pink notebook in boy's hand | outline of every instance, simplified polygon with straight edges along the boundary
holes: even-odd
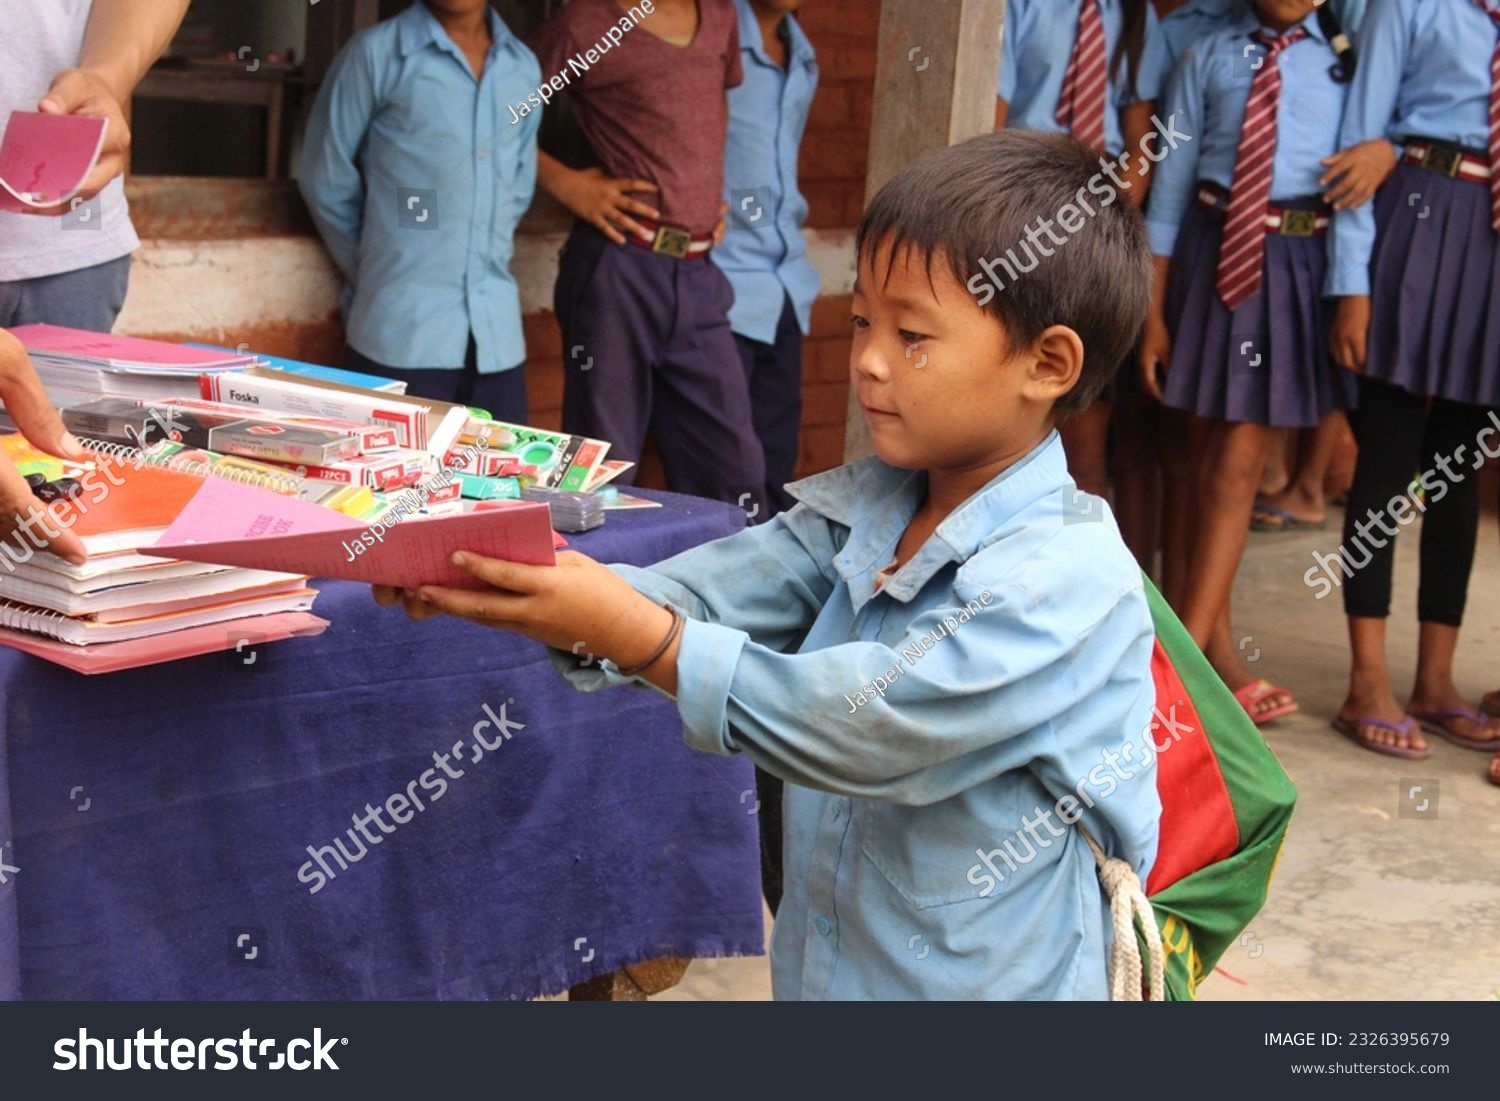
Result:
[[[449,563],[451,553],[460,550],[520,563],[543,565],[555,564],[550,512],[545,504],[521,503],[509,509],[426,518],[410,517],[388,528],[378,528],[315,504],[220,478],[209,478],[155,545],[140,549],[140,554],[365,582],[412,590],[426,584],[468,589],[484,589],[484,583]]]
[[[15,212],[58,205],[67,201],[79,192],[98,160],[102,150],[108,119],[12,111],[0,147],[0,210]]]

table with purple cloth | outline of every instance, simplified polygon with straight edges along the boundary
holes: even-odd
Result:
[[[324,580],[314,612],[333,622],[324,634],[91,678],[0,648],[0,999],[517,999],[553,994],[637,962],[661,958],[760,954],[763,940],[753,771],[748,761],[689,750],[672,702],[650,689],[628,687],[584,696],[566,686],[538,643],[447,617],[420,624],[374,604],[367,586]],[[663,509],[611,513],[602,529],[569,538],[573,547],[602,560],[647,564],[744,526],[744,513],[726,504],[652,493]]]

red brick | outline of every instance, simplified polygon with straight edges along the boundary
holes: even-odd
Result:
[[[845,215],[847,184],[839,182],[808,182],[804,180],[800,187],[810,206],[808,226],[814,229],[829,229],[846,228]]]
[[[808,131],[813,132],[825,129],[846,128],[850,125],[851,98],[849,85],[845,84],[820,85],[811,106],[808,122]]]
[[[846,79],[873,80],[876,70],[876,48],[874,39],[866,39],[851,35],[823,36],[829,44],[826,48],[820,49],[818,61],[822,78],[834,83]]]
[[[523,316],[523,331],[529,358],[537,360],[559,358],[562,354],[560,329],[555,315],[549,310]]]
[[[847,422],[849,385],[846,381],[839,383],[817,383],[805,384],[803,390],[803,408],[802,423],[809,428],[832,425],[841,426]]]
[[[805,477],[842,465],[845,431],[844,424],[815,427],[804,430],[801,435],[797,477]]]
[[[563,389],[563,371],[562,360],[555,358],[541,359],[531,358],[526,365],[526,373],[530,419],[535,426],[552,428],[554,423],[542,424],[537,418],[544,415],[551,417],[553,422],[560,421]]]
[[[817,380],[832,381],[846,377],[848,373],[850,350],[850,342],[847,338],[843,340],[831,339],[821,339],[813,342],[809,350],[812,354],[805,357],[810,367],[809,375]]]
[[[847,337],[850,330],[850,311],[852,307],[852,295],[840,295],[820,297],[814,302],[811,317],[811,336],[815,338],[826,337]]]
[[[874,92],[874,82],[852,82],[848,85],[850,102],[850,121],[854,129],[868,135],[872,123]]]
[[[864,181],[868,156],[868,135],[846,129],[841,130],[810,132],[804,141],[800,159],[801,180],[815,180]]]
[[[806,6],[797,13],[797,20],[813,42],[815,48],[819,48],[832,36],[848,36],[856,34],[866,36],[873,47],[878,30],[879,8],[868,0],[817,0],[817,2]]]

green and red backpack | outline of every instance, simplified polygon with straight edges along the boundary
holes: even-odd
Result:
[[[1156,634],[1152,665],[1159,716],[1175,716],[1174,733],[1181,736],[1156,754],[1157,782],[1162,808],[1158,853],[1144,889],[1161,936],[1167,1000],[1193,1000],[1197,986],[1264,905],[1295,802],[1296,790],[1251,719],[1210,665],[1167,603],[1147,578],[1145,585]]]

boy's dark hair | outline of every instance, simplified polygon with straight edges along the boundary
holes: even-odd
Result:
[[[1083,410],[1102,392],[1129,351],[1148,313],[1154,262],[1142,218],[1102,170],[1099,156],[1064,135],[1005,129],[940,150],[907,166],[880,190],[866,210],[857,231],[857,254],[861,261],[888,242],[893,256],[910,247],[930,272],[933,259],[941,253],[957,279],[978,297],[978,304],[999,319],[1013,348],[1031,345],[1049,325],[1060,324],[1077,331],[1086,352],[1077,385],[1053,406],[1056,416]],[[1067,224],[1083,225],[1074,232],[1060,231],[1059,214],[1072,207]],[[1053,224],[1050,236],[1042,229],[1044,221]]]

